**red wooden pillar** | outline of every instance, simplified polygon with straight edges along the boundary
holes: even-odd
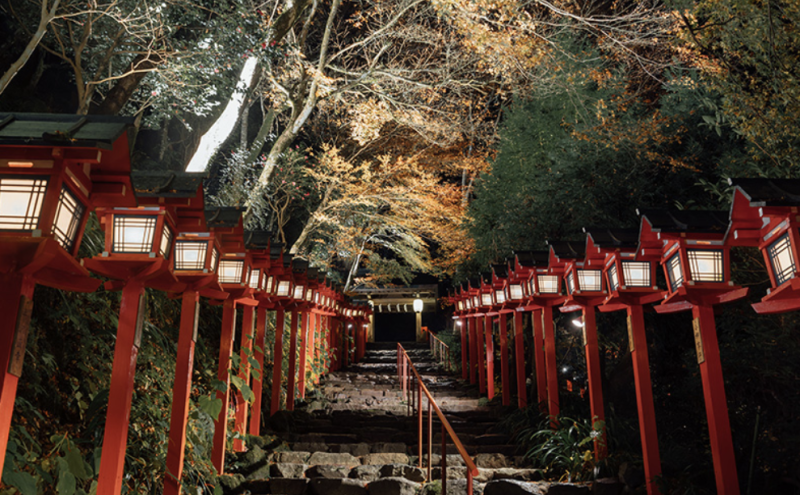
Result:
[[[718,493],[728,495],[739,495],[738,478],[731,434],[728,411],[713,309],[711,305],[694,305],[692,311],[693,315],[699,366],[702,380],[716,483]]]
[[[470,359],[469,366],[469,380],[470,384],[475,384],[476,382],[477,358],[478,354],[476,340],[477,331],[476,328],[476,318],[473,316],[467,318],[468,333],[469,341],[469,355]]]
[[[0,312],[3,316],[0,320],[0,385],[0,474],[3,469],[18,383],[26,350],[28,331],[32,308],[32,301],[35,283],[32,277],[19,274],[5,275],[0,275]]]
[[[559,404],[557,370],[556,351],[554,327],[552,307],[546,305],[543,309],[543,334],[547,384],[547,397],[548,413],[551,418],[551,425],[556,426],[555,418],[560,414]]]
[[[251,409],[249,427],[249,434],[255,436],[260,436],[260,428],[263,390],[264,368],[265,337],[267,322],[267,309],[262,306],[257,307],[256,329],[256,333],[254,349],[254,357],[259,366],[258,373],[253,376],[253,389],[254,397]]]
[[[486,393],[487,389],[486,384],[486,357],[484,337],[485,333],[484,326],[484,317],[480,316],[475,318],[476,332],[475,330],[477,352],[478,352],[477,360],[478,366],[479,390],[481,394]]]
[[[299,397],[305,399],[306,377],[307,359],[309,339],[309,319],[310,313],[306,311],[302,312],[301,335],[302,338],[300,350],[300,359],[298,377],[298,393]]]
[[[285,321],[285,314],[284,309],[279,307],[276,311],[276,316],[273,368],[270,415],[276,414],[280,409],[281,388],[282,374],[283,350],[283,337]]]
[[[543,309],[537,309],[532,312],[532,322],[535,362],[536,377],[537,383],[537,401],[541,412],[548,412],[548,397],[547,393],[548,385],[548,377],[545,354],[543,319]]]
[[[508,341],[507,328],[507,318],[506,314],[500,314],[499,319],[499,327],[501,351],[501,373],[502,395],[502,404],[506,406],[510,405],[511,393],[510,389]]]
[[[522,312],[515,310],[514,317],[515,358],[516,370],[516,374],[518,401],[519,408],[527,407],[527,396],[526,383],[525,362],[524,341],[522,317]]]
[[[317,344],[317,338],[316,315],[309,311],[307,314],[309,318],[309,328],[308,332],[309,338],[309,342],[307,346],[307,360],[311,377],[311,382],[316,384],[316,378],[317,374],[316,369],[317,364],[315,360],[315,351]]]
[[[630,343],[637,399],[639,423],[642,446],[644,468],[648,495],[659,495],[656,479],[661,475],[661,468],[656,426],[650,369],[642,306],[636,305],[627,307]]]
[[[317,333],[315,351],[315,359],[319,371],[318,372],[315,377],[315,383],[319,383],[320,375],[324,373],[321,360],[324,341],[323,322],[323,317],[319,314],[315,314],[315,330]]]
[[[141,339],[144,311],[145,294],[142,282],[135,280],[128,280],[123,287],[110,387],[97,490],[96,494],[107,495],[118,495],[121,491],[128,431],[136,362]]]
[[[288,367],[286,409],[293,412],[296,393],[296,378],[297,344],[298,323],[299,312],[295,310],[291,311],[290,342],[288,353],[289,361]]]
[[[466,381],[469,379],[469,373],[468,366],[469,368],[468,349],[469,351],[467,336],[467,319],[462,317],[457,320],[459,325],[461,340],[461,352],[462,374],[462,379]]]
[[[254,312],[255,308],[248,306],[244,306],[243,309],[241,339],[240,350],[240,363],[239,376],[245,384],[250,385],[250,375],[251,365],[248,357],[252,354],[254,333]],[[233,445],[234,451],[239,452],[243,452],[247,450],[243,438],[246,433],[247,425],[248,404],[244,399],[242,393],[237,391],[236,397],[235,414],[235,430],[241,438],[235,439]]]
[[[583,324],[585,356],[587,369],[591,415],[593,424],[597,421],[605,422],[602,386],[602,378],[600,366],[600,360],[597,336],[595,307],[590,305],[583,308]],[[605,426],[600,437],[594,440],[595,459],[600,460],[607,456],[607,448]]]
[[[215,428],[211,460],[219,475],[224,474],[224,462],[227,432],[227,419],[230,402],[230,364],[233,348],[233,342],[235,335],[235,302],[229,299],[223,302],[222,332],[221,336],[219,360],[218,379],[225,384],[225,392],[217,391],[217,398],[222,401],[222,408],[218,417],[215,421]]]
[[[186,429],[188,422],[189,401],[192,387],[193,358],[197,334],[197,322],[199,307],[199,294],[195,291],[185,291],[182,297],[181,316],[176,363],[175,378],[172,395],[173,399],[172,404],[164,486],[163,495],[179,495],[181,491],[181,482],[184,460],[186,437]]]
[[[494,350],[493,327],[493,322],[492,318],[488,316],[483,316],[484,325],[486,352],[485,356],[486,368],[486,377],[487,395],[489,400],[493,399],[495,390],[494,375]]]

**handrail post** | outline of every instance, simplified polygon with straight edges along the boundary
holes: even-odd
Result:
[[[432,452],[433,430],[432,411],[431,402],[428,398],[428,449],[427,472],[427,481],[431,482],[432,460]]]
[[[442,439],[441,462],[441,479],[442,489],[441,493],[446,495],[447,491],[447,464],[446,433],[446,429],[442,421],[442,433],[441,431]]]
[[[422,469],[423,437],[423,423],[421,402],[422,390],[422,384],[418,377],[417,379],[417,384],[418,402],[417,406],[418,428],[418,460],[419,468]]]
[[[470,472],[468,468],[467,473],[467,495],[473,495],[473,477],[471,471]]]

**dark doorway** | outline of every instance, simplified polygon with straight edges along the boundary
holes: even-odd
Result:
[[[415,313],[376,313],[374,317],[375,333],[375,342],[412,342],[416,340],[416,317]]]

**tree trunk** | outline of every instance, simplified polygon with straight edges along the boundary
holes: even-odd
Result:
[[[48,10],[46,0],[42,0],[42,5],[40,22],[36,31],[18,59],[13,63],[0,79],[0,95],[6,89],[10,82],[27,62],[40,42],[47,30],[47,26],[53,19],[60,2],[60,0],[54,0],[52,8]]]
[[[92,114],[109,115],[117,115],[123,107],[129,100],[145,76],[151,71],[155,69],[162,60],[160,54],[152,53],[140,54],[132,61],[129,69],[130,73],[118,80],[117,84],[112,88],[101,103],[90,110]]]
[[[263,117],[262,123],[256,136],[251,146],[251,150],[246,162],[248,164],[253,163],[257,160],[261,151],[278,112],[272,107],[267,114]]]

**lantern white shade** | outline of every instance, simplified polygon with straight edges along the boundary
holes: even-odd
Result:
[[[176,242],[175,249],[174,262],[175,270],[200,271],[204,270],[206,257],[209,243],[202,241],[186,241],[180,240]]]
[[[776,287],[795,277],[796,269],[796,265],[788,232],[779,238],[767,247],[767,253],[775,279]]]
[[[276,295],[282,297],[288,297],[291,287],[291,282],[287,281],[280,281],[278,284],[277,291]]]
[[[266,281],[266,285],[265,290],[266,292],[271,294],[273,290],[274,281],[274,277],[273,276],[269,276]]]
[[[250,272],[249,285],[250,287],[254,289],[260,289],[259,285],[261,270],[259,269],[254,269]]]
[[[651,270],[649,262],[631,261],[622,261],[624,283],[626,287],[651,287]]]
[[[422,300],[420,299],[415,299],[413,302],[413,308],[414,312],[419,313],[421,313],[424,305]]]
[[[670,290],[674,291],[683,284],[684,279],[682,271],[682,265],[680,257],[680,253],[676,253],[666,261],[666,269],[670,285]]]
[[[495,293],[495,298],[496,304],[501,304],[505,303],[505,296],[504,291],[500,290],[496,290]]]
[[[221,284],[238,284],[242,282],[242,276],[244,268],[244,260],[222,260],[219,262],[218,279]]]
[[[112,251],[118,253],[150,253],[152,249],[157,221],[157,216],[131,215],[114,215],[113,220],[112,245]]]
[[[303,299],[305,294],[305,290],[303,285],[296,285],[294,289],[293,298],[298,300],[302,300]]]
[[[723,254],[722,250],[704,250],[688,249],[687,256],[689,262],[691,277],[693,281],[702,282],[724,282],[723,261]]]
[[[611,291],[615,291],[619,289],[619,276],[616,263],[612,263],[607,272],[608,279],[609,285]]]
[[[539,288],[539,292],[543,294],[558,294],[558,277],[554,275],[538,275],[537,278]]]
[[[159,249],[159,253],[163,258],[168,258],[170,251],[173,235],[172,231],[169,227],[165,225],[163,229]]]
[[[577,271],[579,287],[581,291],[588,291],[597,292],[602,291],[602,272],[599,270],[594,270],[578,269]]]
[[[481,294],[481,301],[483,306],[491,306],[492,304],[492,295],[490,294]]]
[[[70,251],[74,248],[82,218],[86,209],[84,205],[65,187],[62,186],[52,230],[55,238],[65,250]]]
[[[523,298],[523,290],[521,284],[510,284],[509,287],[509,296],[511,300],[519,300]]]
[[[21,179],[4,177],[0,179],[0,229],[7,230],[33,230],[37,228],[46,191],[48,180],[44,178]]]

